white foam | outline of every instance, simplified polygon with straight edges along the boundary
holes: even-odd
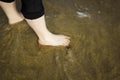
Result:
[[[78,17],[82,18],[86,17],[90,17],[91,16],[87,13],[82,12],[78,11],[76,12]]]

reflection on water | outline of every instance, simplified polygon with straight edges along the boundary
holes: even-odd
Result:
[[[55,47],[41,46],[37,44],[37,38],[35,34],[31,29],[26,23],[25,21],[19,23],[14,25],[8,25],[6,17],[1,9],[0,10],[0,65],[0,80],[120,80],[120,66],[119,62],[120,58],[120,49],[119,51],[120,45],[120,22],[119,24],[120,18],[120,9],[119,11],[120,5],[119,6],[120,1],[118,0],[115,1],[111,0],[56,0],[44,0],[44,4],[46,13],[46,19],[49,30],[50,30],[54,33],[58,34],[60,33],[65,34],[71,36],[71,43],[69,48],[63,47]]]

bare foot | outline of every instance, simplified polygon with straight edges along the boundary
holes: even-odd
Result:
[[[57,35],[53,34],[49,36],[48,36],[44,39],[39,40],[41,39],[38,40],[38,41],[40,45],[54,46],[69,46],[70,41],[70,37],[62,35]]]
[[[63,35],[57,35],[50,32],[47,27],[46,24],[44,15],[40,17],[40,18],[32,20],[26,19],[26,20],[33,30],[34,30],[38,37],[39,38],[38,43],[42,45],[53,46],[68,46],[70,42],[70,37]]]

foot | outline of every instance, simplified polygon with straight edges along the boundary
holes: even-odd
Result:
[[[50,35],[43,39],[43,38],[38,40],[39,44],[41,45],[54,46],[69,46],[70,41],[70,37],[62,35],[57,35],[53,34],[51,35]]]
[[[32,20],[26,19],[25,19],[31,27],[35,32],[37,35],[39,39],[39,41],[38,39],[39,44],[43,45],[54,46],[68,46],[70,42],[70,37],[62,35],[56,35],[50,32],[47,27],[46,24],[44,14],[43,16],[37,19]]]

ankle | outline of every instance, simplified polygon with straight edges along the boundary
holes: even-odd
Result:
[[[16,17],[9,17],[8,20],[9,24],[13,24],[24,20],[23,16],[18,13],[18,14],[14,16]]]

